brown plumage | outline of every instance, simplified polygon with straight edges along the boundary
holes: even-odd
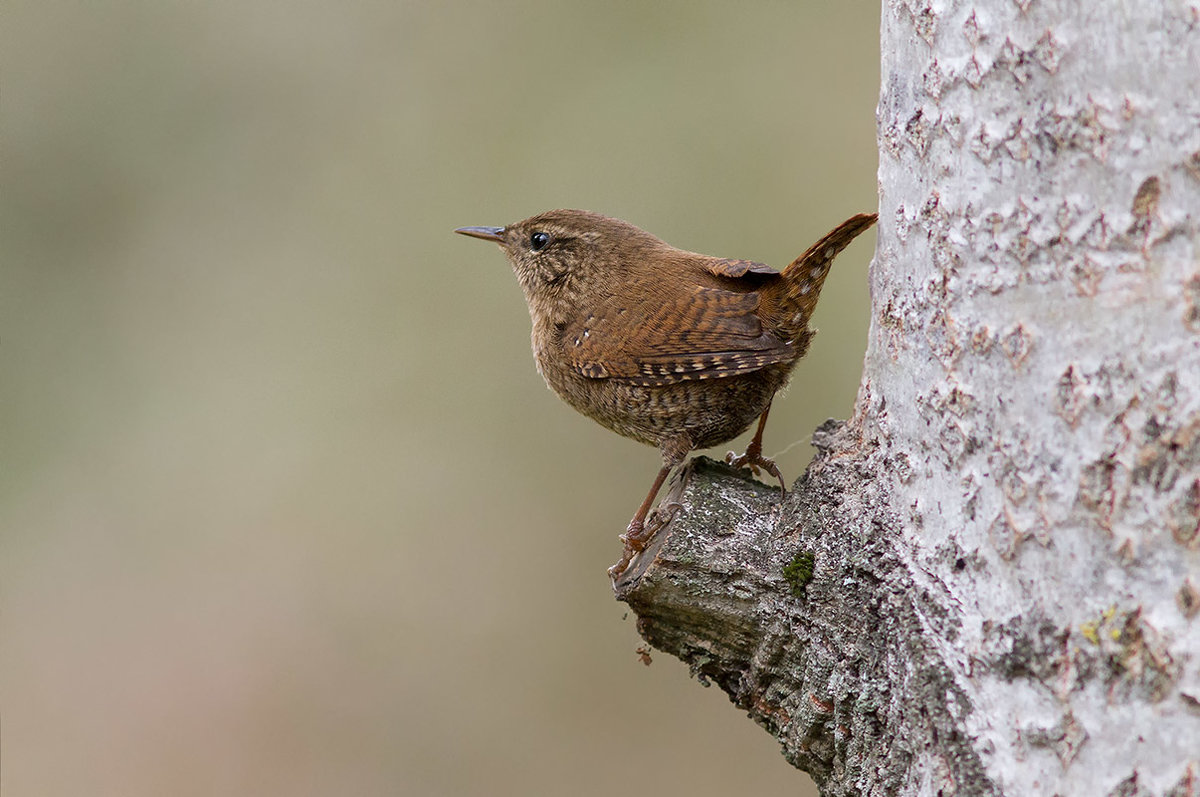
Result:
[[[783,481],[775,464],[761,455],[761,437],[772,398],[805,352],[813,333],[808,324],[833,258],[856,237],[875,223],[876,214],[859,214],[842,223],[780,272],[760,263],[711,257],[679,250],[627,222],[580,210],[553,210],[505,227],[466,227],[456,232],[497,242],[511,263],[524,292],[533,322],[532,341],[536,364],[549,386],[572,407],[617,433],[660,448],[664,465],[624,536],[625,554],[609,573],[617,577],[658,527],[645,528],[646,515],[667,475],[693,450],[721,444],[742,433],[757,416],[760,425],[744,456],[729,459],[736,466],[761,467]]]

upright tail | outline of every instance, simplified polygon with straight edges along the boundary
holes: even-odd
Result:
[[[860,234],[870,228],[877,221],[877,213],[855,215],[842,223],[814,244],[783,270],[782,275],[785,286],[781,306],[786,315],[783,328],[791,338],[803,333],[814,310],[824,282],[835,257]]]

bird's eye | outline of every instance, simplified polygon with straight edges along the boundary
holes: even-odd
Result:
[[[550,237],[547,233],[541,232],[535,232],[531,235],[530,242],[530,246],[531,250],[536,252],[541,250],[547,246],[550,241]]]

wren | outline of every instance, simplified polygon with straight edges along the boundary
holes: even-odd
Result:
[[[664,463],[623,536],[624,555],[608,572],[615,580],[665,523],[656,512],[647,526],[647,515],[668,474],[692,451],[718,445],[738,436],[758,417],[758,427],[744,455],[726,457],[736,467],[761,468],[785,484],[777,466],[762,454],[762,436],[772,399],[806,352],[814,332],[808,324],[834,257],[875,222],[876,214],[857,214],[831,231],[781,271],[753,261],[711,257],[677,249],[627,222],[582,210],[552,210],[504,227],[462,227],[455,232],[498,243],[510,262],[524,292],[532,320],[532,347],[537,366],[549,387],[575,409],[617,433],[659,448]]]

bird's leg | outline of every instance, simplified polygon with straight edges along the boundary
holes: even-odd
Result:
[[[727,464],[735,468],[749,468],[756,476],[760,467],[780,481],[782,495],[786,495],[786,485],[780,472],[773,460],[763,456],[762,451],[762,438],[771,405],[769,401],[760,417],[757,429],[744,454],[737,456],[732,451],[728,453],[725,460]]]
[[[646,548],[646,542],[666,523],[653,521],[648,528],[645,522],[655,498],[675,464],[667,461],[658,473],[649,492],[627,527],[626,533],[620,537],[625,546],[621,559],[608,570],[610,577],[615,579],[621,575],[631,562],[634,556]]]
[[[616,580],[627,568],[635,556],[646,548],[649,541],[657,532],[671,522],[681,507],[677,502],[668,507],[669,511],[665,516],[657,511],[650,515],[650,510],[658,493],[671,471],[681,463],[692,449],[692,441],[684,433],[662,443],[663,466],[658,473],[648,494],[630,522],[625,534],[620,537],[625,546],[621,559],[608,570],[611,579]]]

